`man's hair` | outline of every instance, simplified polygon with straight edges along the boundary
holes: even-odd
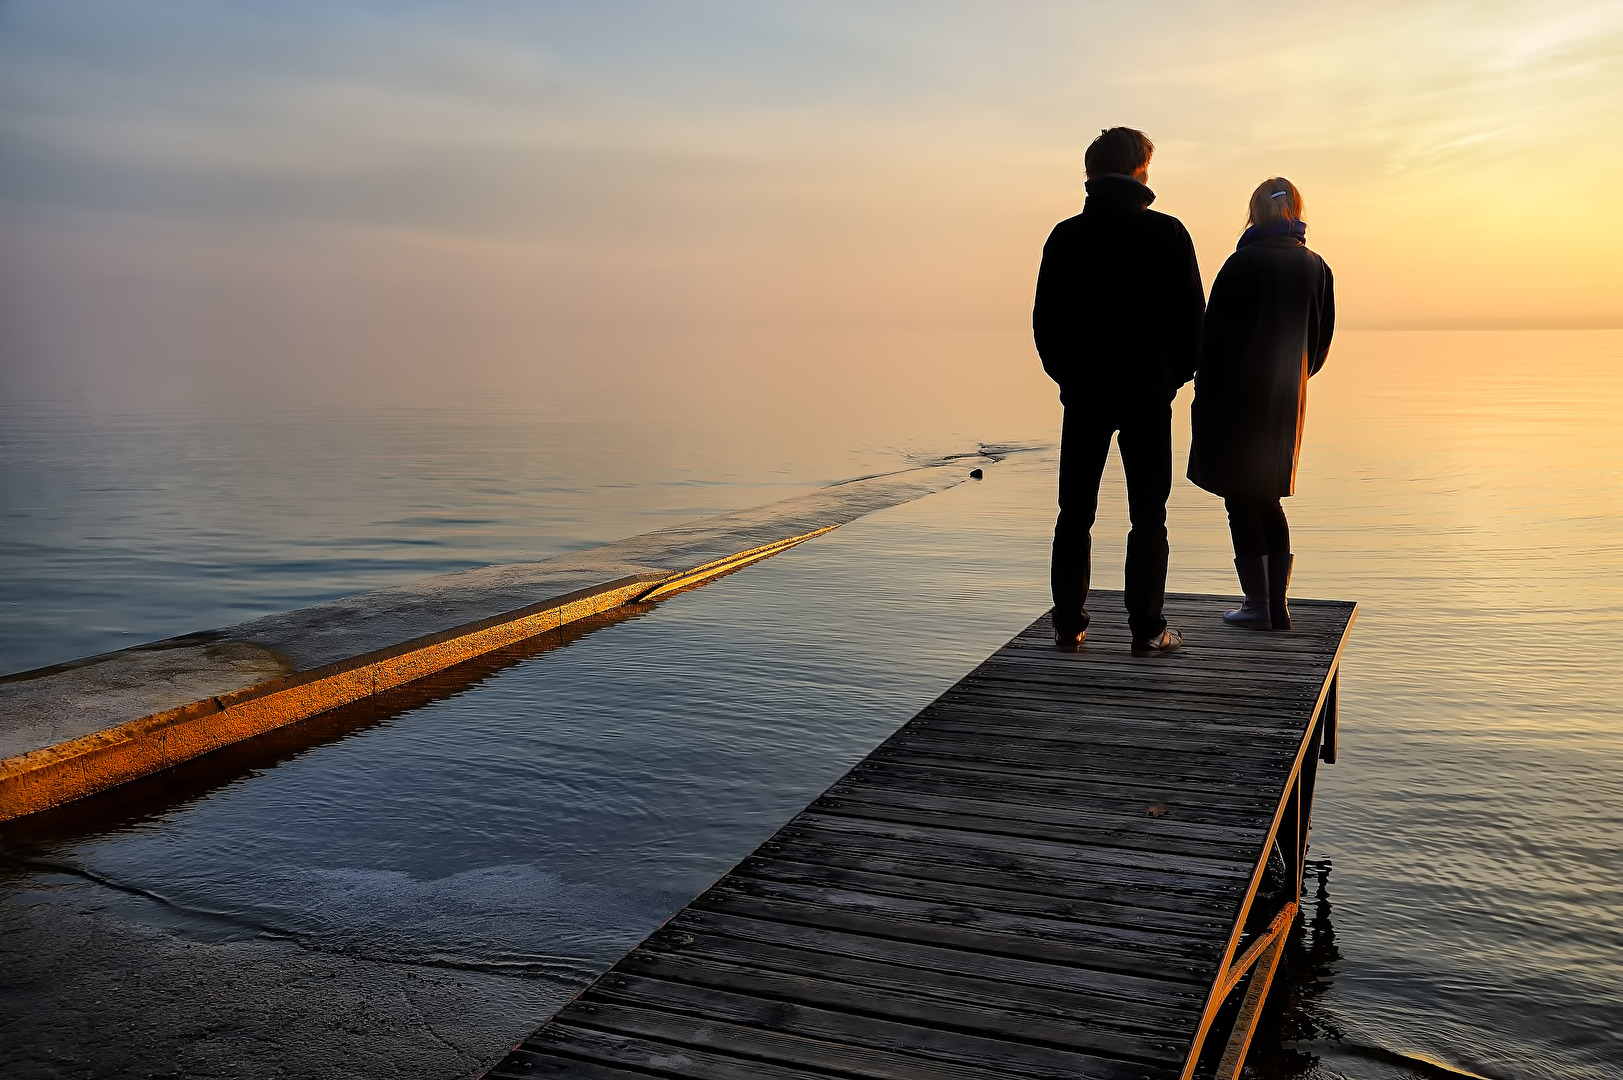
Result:
[[[1091,178],[1111,173],[1131,175],[1148,165],[1154,150],[1154,145],[1147,135],[1138,130],[1125,127],[1114,127],[1104,130],[1087,148],[1084,159],[1086,175]]]

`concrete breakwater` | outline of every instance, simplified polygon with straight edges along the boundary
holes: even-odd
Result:
[[[707,518],[549,560],[458,571],[245,622],[0,678],[0,821],[38,812],[150,774],[273,729],[371,696],[578,620],[694,585],[783,550],[874,511],[963,483],[972,467],[996,461],[996,450],[887,474],[855,479],[769,505]]]

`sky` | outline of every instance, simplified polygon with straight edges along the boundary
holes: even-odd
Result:
[[[1010,369],[1029,362],[1029,304],[1042,243],[1053,223],[1080,210],[1083,147],[1105,125],[1142,127],[1158,144],[1149,179],[1162,209],[1189,225],[1208,283],[1233,247],[1254,184],[1284,174],[1304,192],[1310,242],[1334,267],[1343,326],[1355,328],[1623,327],[1623,3],[1591,3],[812,3],[222,2],[218,0],[0,0],[0,392],[75,392],[112,401],[198,392],[427,397],[464,384],[554,393],[741,379],[756,364],[830,364],[854,379],[895,355],[904,380],[968,365],[985,342]]]

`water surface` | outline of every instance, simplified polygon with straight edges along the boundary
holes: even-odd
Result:
[[[548,651],[514,656],[427,696],[189,770],[176,793],[116,797],[6,831],[7,1005],[0,1055],[20,1075],[54,1075],[59,1054],[116,1054],[110,1032],[162,1008],[239,1024],[236,1053],[294,1076],[313,1045],[331,1076],[377,1068],[381,1046],[409,1048],[387,1060],[404,1075],[457,1076],[493,1059],[587,979],[755,845],[899,724],[1044,609],[1054,458],[1037,452],[989,468],[986,480],[880,514]],[[1343,670],[1341,763],[1321,771],[1305,932],[1251,1062],[1261,1075],[1371,1078],[1425,1074],[1427,1061],[1506,1080],[1623,1076],[1623,925],[1615,903],[1623,856],[1623,734],[1613,689],[1623,654],[1623,333],[1346,333],[1312,389],[1299,496],[1290,502],[1301,594],[1358,599],[1362,611]],[[1019,430],[933,432],[916,419],[845,442],[770,437],[712,415],[704,427],[601,415],[555,424],[513,416],[267,420],[215,454],[219,429],[176,420],[42,413],[6,430],[6,656],[14,669],[436,570],[551,553],[904,461],[916,449],[1052,436],[1058,412],[1045,402]],[[1173,589],[1231,592],[1230,551],[1218,501],[1180,482],[1172,499]],[[1111,466],[1097,538],[1100,586],[1118,586],[1125,518],[1119,471]],[[265,988],[255,1007],[227,1013],[231,995],[209,979],[149,978],[135,1001],[114,994],[138,972],[206,971]],[[230,1074],[231,1042],[217,1033],[185,1050],[149,1036],[150,1059],[191,1052],[198,1073]],[[26,962],[56,941],[52,969],[31,982]],[[367,987],[338,985],[362,969]]]

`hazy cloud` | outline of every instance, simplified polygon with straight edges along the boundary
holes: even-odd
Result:
[[[118,372],[333,370],[434,369],[450,350],[495,378],[558,334],[641,327],[1024,326],[1038,249],[1050,225],[1080,205],[1080,148],[1106,123],[1145,126],[1162,147],[1151,174],[1163,207],[1189,222],[1209,277],[1231,247],[1250,185],[1272,173],[1291,175],[1308,193],[1313,243],[1335,264],[1349,320],[1375,324],[1507,319],[1623,321],[1616,121],[1623,98],[1623,14],[1608,4],[1306,4],[1289,11],[1254,4],[837,4],[231,3],[56,0],[0,6],[0,358],[8,386],[77,382]]]

